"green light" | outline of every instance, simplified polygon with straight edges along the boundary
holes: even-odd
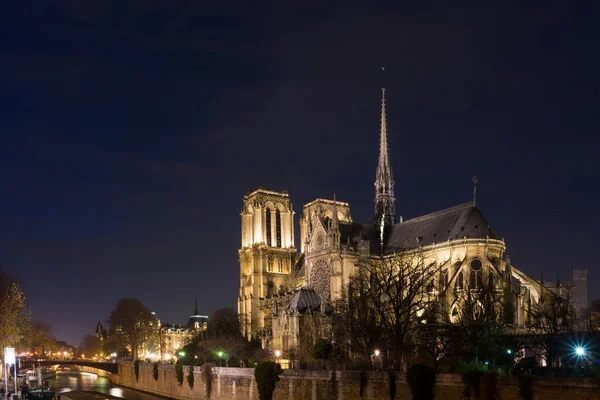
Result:
[[[185,357],[185,352],[181,351],[179,352],[179,356],[183,357],[184,355]]]
[[[222,357],[223,355],[223,351],[220,351],[217,353],[218,357]]]

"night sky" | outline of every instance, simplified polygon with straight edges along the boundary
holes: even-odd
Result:
[[[600,121],[600,61],[596,10],[575,7],[568,1],[521,3],[493,8],[394,2],[368,8],[355,7],[353,2],[299,2],[115,1],[66,1],[5,2],[0,16],[0,264],[23,285],[34,318],[52,323],[57,337],[78,345],[121,297],[138,297],[164,321],[186,323],[197,295],[201,314],[236,304],[239,281],[240,211],[242,197],[249,188],[289,189],[298,222],[303,204],[320,196],[349,202],[354,220],[366,221],[372,216],[379,135],[381,66],[386,68],[389,145],[396,186],[397,213],[406,219],[472,200],[472,173],[479,175],[478,204],[492,226],[505,239],[513,264],[535,278],[570,280],[572,268],[588,268],[590,299],[600,297],[597,249],[600,190],[598,160]]]

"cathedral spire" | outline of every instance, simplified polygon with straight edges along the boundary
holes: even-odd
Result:
[[[380,144],[379,157],[377,169],[375,186],[376,190],[375,205],[375,216],[378,223],[388,225],[393,224],[395,217],[394,183],[388,153],[387,129],[386,110],[385,87],[382,87],[381,119],[380,138]],[[381,72],[384,72],[384,67]]]
[[[479,181],[476,175],[474,174],[472,178],[473,186],[473,207],[476,207],[476,204],[477,184]]]

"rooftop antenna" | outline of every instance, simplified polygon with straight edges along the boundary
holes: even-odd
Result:
[[[472,180],[473,184],[473,207],[476,207],[477,184],[479,181],[476,175],[474,174],[471,180]]]

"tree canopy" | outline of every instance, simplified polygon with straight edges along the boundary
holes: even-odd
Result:
[[[25,297],[23,292],[19,285],[9,276],[3,272],[0,267],[0,351],[3,357],[3,349],[6,347],[14,347],[20,342],[24,335],[30,319],[25,309]]]
[[[153,334],[157,323],[156,319],[149,309],[138,299],[130,298],[123,298],[118,301],[113,308],[107,321],[117,337],[122,340],[124,344],[131,347],[132,355],[134,359],[138,358],[138,350]]]

